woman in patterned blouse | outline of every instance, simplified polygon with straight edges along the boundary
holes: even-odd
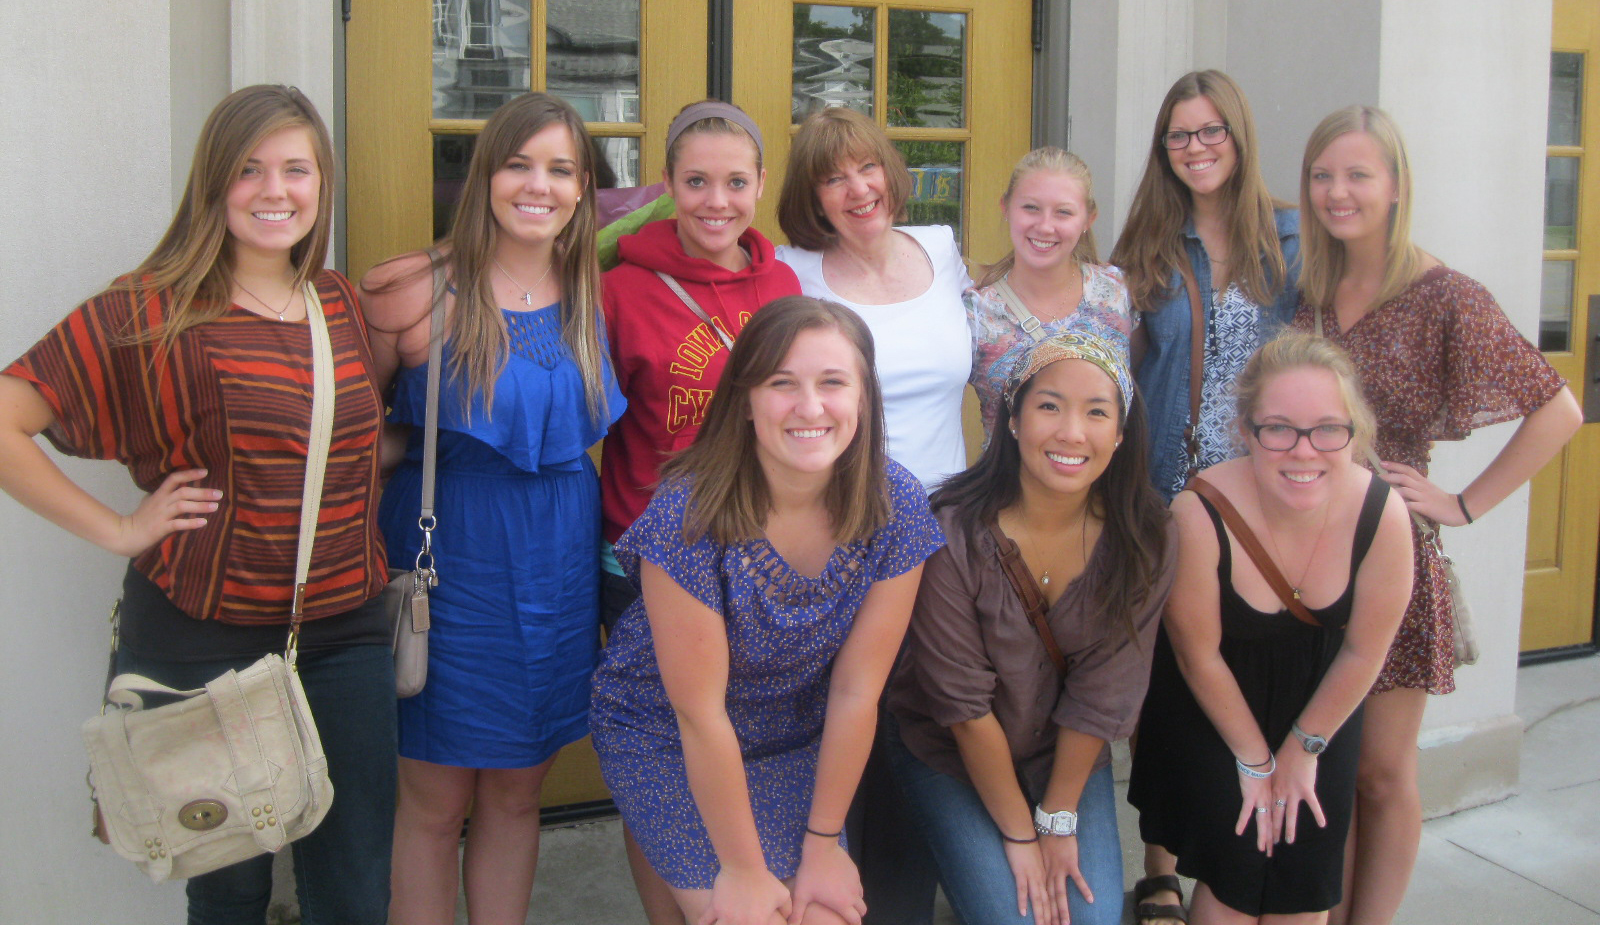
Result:
[[[1356,105],[1330,114],[1311,134],[1302,166],[1301,209],[1315,218],[1305,226],[1303,297],[1294,326],[1320,331],[1350,352],[1378,422],[1375,450],[1385,477],[1398,491],[1412,513],[1435,525],[1463,526],[1482,516],[1532,477],[1566,442],[1581,424],[1581,411],[1562,379],[1509,321],[1485,288],[1417,247],[1409,238],[1412,179],[1399,130],[1386,112]],[[1427,695],[1453,691],[1454,614],[1438,547],[1414,527],[1415,576],[1408,610],[1366,705],[1348,890],[1331,922],[1390,923],[1404,895],[1419,845],[1421,812],[1417,781],[1417,739]],[[1474,428],[1519,418],[1523,421],[1502,451],[1476,478],[1454,495],[1430,481],[1427,472],[1433,441],[1465,439]]]
[[[377,925],[386,922],[395,788],[395,691],[388,622],[378,597],[387,576],[375,520],[381,402],[370,377],[371,356],[350,282],[324,266],[334,201],[332,148],[326,127],[307,97],[289,86],[253,86],[236,91],[217,106],[202,129],[182,204],[162,240],[140,266],[76,309],[0,376],[0,488],[46,519],[118,556],[131,558],[123,583],[116,671],[138,673],[179,690],[195,688],[286,646],[310,424],[312,369],[309,312],[323,312],[333,349],[337,400],[296,663],[339,796],[316,831],[293,843],[299,900],[307,920]],[[188,880],[189,923],[263,923],[272,887],[272,856],[267,854]],[[105,505],[65,475],[32,439],[41,432],[63,453],[124,463],[146,498],[126,516]]]
[[[1126,357],[1128,339],[1134,320],[1120,269],[1100,264],[1092,227],[1097,215],[1090,170],[1080,157],[1048,145],[1027,153],[1014,169],[1001,203],[1013,250],[985,272],[977,284],[962,296],[973,341],[973,367],[969,380],[979,396],[986,443],[991,432],[1008,372],[1037,342],[1070,328],[1088,329],[1119,346]]]

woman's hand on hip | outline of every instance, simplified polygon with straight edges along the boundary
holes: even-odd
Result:
[[[1384,469],[1381,475],[1399,494],[1411,512],[1446,526],[1463,526],[1467,523],[1456,495],[1446,492],[1413,467],[1397,462],[1381,461]]]
[[[133,557],[152,547],[174,532],[197,529],[208,523],[205,515],[216,512],[223,494],[220,490],[188,485],[208,475],[206,469],[186,469],[171,473],[155,491],[146,496],[132,513],[120,517],[116,533],[108,549],[120,556]]]

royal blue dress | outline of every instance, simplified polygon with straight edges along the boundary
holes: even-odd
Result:
[[[470,415],[450,374],[448,342],[440,390],[434,545],[440,584],[432,592],[428,682],[420,694],[399,702],[399,753],[404,757],[445,765],[478,768],[519,768],[537,765],[586,734],[589,679],[597,658],[600,521],[597,473],[586,452],[627,405],[606,365],[607,406],[603,421],[590,418],[580,373],[560,335],[560,306],[554,304],[528,312],[504,312],[510,335],[510,355],[495,384],[492,413],[485,412],[482,395],[473,395]],[[379,515],[392,567],[412,568],[421,539],[418,523],[427,366],[400,370],[389,420],[412,426],[406,457],[385,488]]]
[[[708,537],[686,546],[681,535],[689,490],[685,479],[664,485],[614,549],[628,579],[638,587],[641,558],[656,564],[681,587],[725,619],[730,650],[726,708],[740,744],[758,834],[769,869],[781,879],[795,875],[814,785],[831,668],[872,583],[909,572],[945,543],[919,481],[900,465],[887,461],[892,519],[869,538],[836,548],[819,578],[795,573],[764,538],[721,546]],[[654,868],[676,889],[710,889],[720,865],[689,790],[678,726],[662,682],[642,596],[621,615],[594,679],[590,725],[604,778],[622,815]]]

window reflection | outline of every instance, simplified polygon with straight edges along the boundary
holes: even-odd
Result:
[[[531,14],[528,0],[433,0],[433,109],[435,118],[460,119],[485,119],[504,102],[530,89],[530,42]]]
[[[1570,349],[1574,284],[1575,262],[1568,260],[1546,260],[1543,264],[1542,283],[1540,301],[1539,347],[1542,352],[1564,352]]]
[[[907,203],[908,222],[913,225],[942,224],[952,226],[958,243],[962,242],[962,183],[964,171],[964,145],[959,142],[926,142],[896,141],[895,145],[905,158],[913,180],[913,191]]]
[[[963,69],[966,16],[962,14],[895,9],[890,11],[888,43],[888,123],[896,127],[961,127],[964,123],[963,105],[964,93]]]
[[[1551,66],[1547,145],[1578,146],[1581,142],[1581,127],[1583,54],[1574,52],[1553,52]]]
[[[586,122],[638,122],[640,118],[640,0],[547,0],[547,90],[572,104]]]
[[[872,74],[874,63],[875,10],[868,8],[794,4],[794,38],[792,82],[792,119],[797,124],[813,111],[832,106],[846,106],[869,116],[873,113]]]

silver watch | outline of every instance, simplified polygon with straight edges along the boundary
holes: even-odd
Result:
[[[1328,740],[1323,737],[1309,734],[1300,728],[1297,723],[1291,725],[1291,730],[1306,752],[1313,755],[1319,755],[1327,748]]]
[[[1034,825],[1038,834],[1066,837],[1076,835],[1078,819],[1076,812],[1066,810],[1050,813],[1043,810],[1042,806],[1036,805],[1034,812]]]

